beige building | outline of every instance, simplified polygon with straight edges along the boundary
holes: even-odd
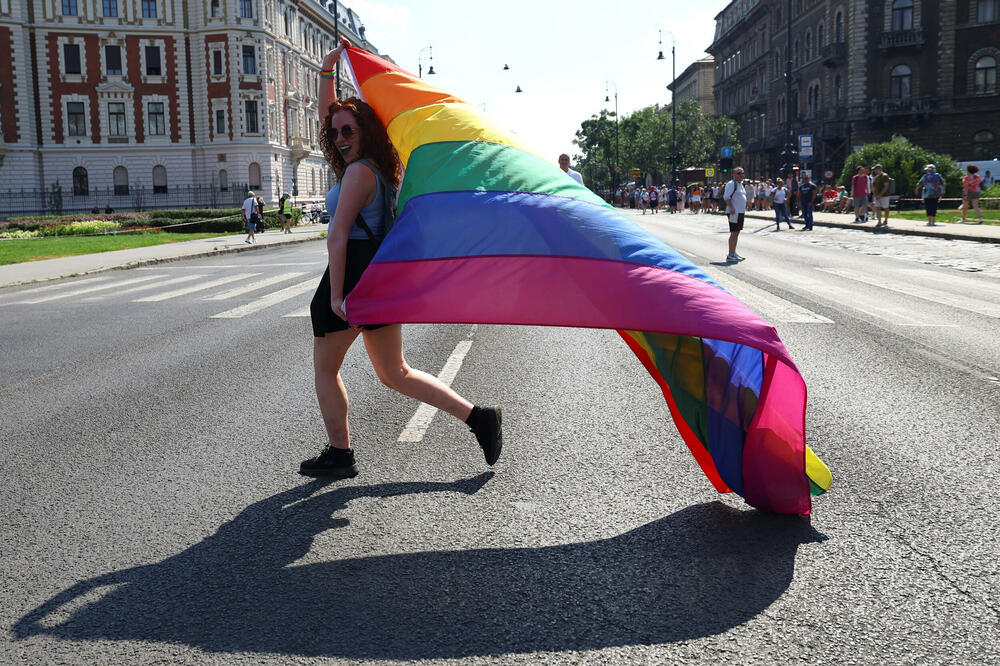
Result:
[[[713,55],[706,55],[705,57],[689,65],[677,79],[666,87],[673,93],[673,98],[679,101],[686,99],[694,99],[698,104],[705,115],[715,115],[714,89],[715,79],[715,63]]]

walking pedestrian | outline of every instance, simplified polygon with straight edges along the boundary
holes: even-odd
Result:
[[[851,181],[851,189],[855,214],[855,218],[853,223],[863,223],[867,221],[868,196],[870,190],[869,180],[867,176],[867,169],[863,166],[858,166],[856,172]]]
[[[244,222],[248,235],[244,242],[248,244],[255,244],[255,234],[258,217],[255,193],[251,190],[242,204],[241,209]]]
[[[939,200],[944,192],[945,184],[941,176],[936,172],[936,168],[934,164],[927,164],[925,167],[925,172],[918,181],[915,190],[915,194],[918,193],[922,196],[928,221],[927,226],[936,226],[936,218]]]
[[[728,253],[726,257],[727,263],[742,262],[745,258],[737,254],[736,250],[739,234],[743,228],[746,210],[747,198],[745,190],[741,183],[744,176],[744,171],[742,167],[736,167],[733,172],[733,178],[725,186],[723,195],[726,205],[726,212],[728,216],[730,233],[728,244]]]
[[[974,164],[967,165],[967,175],[962,179],[963,193],[962,224],[966,223],[966,218],[970,205],[975,208],[978,216],[978,223],[983,224],[983,217],[979,202],[981,191],[981,187],[983,179],[978,175],[979,167]]]
[[[667,193],[667,200],[669,208],[669,212],[672,214],[677,212],[679,194],[676,186],[672,185]]]
[[[787,204],[789,209],[790,217],[797,217],[799,213],[797,206],[797,194],[800,174],[798,167],[794,167],[787,184],[788,189]]]
[[[804,225],[801,231],[813,231],[813,212],[817,193],[819,188],[816,184],[812,182],[811,177],[808,173],[802,173],[798,191],[798,195],[799,203],[802,213]]]
[[[890,199],[889,195],[891,180],[890,176],[884,171],[882,165],[877,164],[872,167],[873,176],[872,183],[872,198],[873,208],[876,224],[876,229],[887,230],[890,210]]]
[[[266,228],[265,211],[265,204],[263,198],[259,194],[256,198],[256,204],[258,217],[257,226],[257,233],[263,233]]]
[[[651,186],[649,192],[649,204],[653,214],[655,214],[658,212],[659,202],[659,194],[657,189],[655,186]]]
[[[776,222],[776,231],[780,231],[780,225],[783,218],[788,225],[789,229],[794,229],[788,212],[787,205],[788,192],[783,179],[777,179],[776,184],[771,196]]]
[[[282,218],[283,226],[283,233],[287,234],[291,234],[292,210],[292,203],[291,198],[287,192],[284,192],[279,201],[279,210]]]
[[[320,107],[324,114],[320,142],[325,156],[338,179],[326,198],[331,219],[326,243],[330,260],[310,305],[314,337],[314,362],[316,393],[329,440],[319,455],[302,462],[299,470],[302,475],[348,478],[358,475],[348,422],[348,396],[339,371],[351,345],[360,334],[376,374],[385,385],[446,412],[465,422],[476,436],[488,465],[494,465],[502,449],[501,408],[475,406],[435,377],[410,367],[403,356],[401,324],[356,327],[349,325],[344,309],[344,298],[356,284],[375,253],[386,230],[385,198],[391,196],[389,189],[398,187],[402,166],[384,128],[371,107],[359,98],[336,100],[330,77],[321,75]],[[326,56],[322,69],[328,71],[344,49],[343,44]]]

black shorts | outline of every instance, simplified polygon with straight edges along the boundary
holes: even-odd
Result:
[[[936,217],[938,208],[939,198],[937,197],[928,197],[924,198],[924,202],[926,214],[929,217]]]
[[[331,293],[329,265],[322,277],[310,305],[311,320],[315,337],[323,337],[328,333],[338,332],[350,328],[348,323],[333,313],[330,304]],[[349,239],[346,250],[346,260],[343,291],[344,298],[355,287],[378,249],[378,245],[374,241]],[[364,330],[376,330],[386,325],[373,325],[360,327]]]
[[[744,229],[744,225],[745,213],[735,213],[729,215],[729,228],[731,232],[740,231]],[[732,221],[734,217],[738,220],[735,222]]]

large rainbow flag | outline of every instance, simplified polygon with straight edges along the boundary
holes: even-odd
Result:
[[[805,444],[806,385],[775,330],[681,255],[571,179],[554,164],[528,151],[477,108],[366,51],[349,47],[341,58],[361,95],[382,119],[405,167],[395,225],[345,304],[351,324],[408,323],[471,323],[615,328],[660,386],[677,427],[707,477],[719,492],[735,491],[756,508],[780,513],[809,514],[812,496],[824,492],[833,481],[829,471]]]

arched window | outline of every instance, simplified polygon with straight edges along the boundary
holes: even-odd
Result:
[[[248,177],[248,186],[252,189],[261,189],[261,168],[259,163],[254,162],[249,164]]]
[[[126,168],[122,166],[114,168],[113,175],[114,192],[116,196],[127,195],[129,191],[128,173]]]
[[[835,19],[835,40],[838,44],[844,42],[845,35],[844,34],[844,20],[842,12],[837,12]]]
[[[892,7],[892,31],[913,30],[913,11],[914,5],[913,0],[894,0]]]
[[[980,95],[987,94],[993,94],[997,92],[997,61],[995,57],[991,56],[985,56],[978,59],[975,66],[975,92]]]
[[[812,35],[811,31],[807,31],[805,39],[805,62],[808,62],[812,60]]]
[[[89,195],[89,180],[87,170],[83,167],[75,167],[72,173],[73,187],[73,192],[74,196],[84,196]]]
[[[167,176],[167,171],[163,165],[157,165],[153,167],[152,174],[153,193],[168,193]]]
[[[904,64],[893,67],[890,73],[890,96],[895,99],[902,99],[911,97],[911,85],[912,73],[910,67]]]
[[[988,130],[981,130],[973,135],[973,144],[972,149],[973,159],[982,160],[994,159],[999,151],[995,148],[995,137],[992,131]]]
[[[221,169],[218,174],[219,180],[219,185],[220,191],[224,192],[228,191],[229,188],[228,173],[225,169]]]
[[[817,28],[817,32],[816,43],[817,50],[819,50],[823,47],[825,34],[824,31],[824,24],[820,23]]]

